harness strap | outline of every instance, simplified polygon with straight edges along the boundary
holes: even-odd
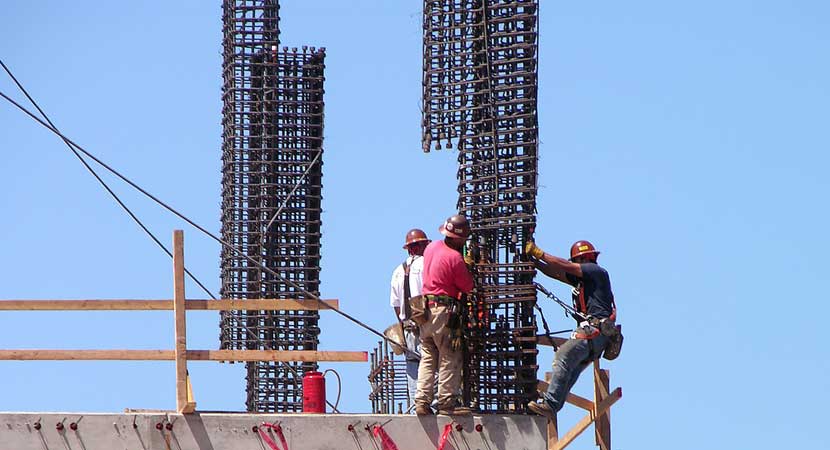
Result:
[[[410,269],[411,265],[407,264],[407,261],[405,260],[402,265],[404,272],[404,289],[403,308],[405,320],[410,319],[412,314],[411,309],[410,300],[411,296],[410,275]],[[413,260],[414,263],[414,257]]]

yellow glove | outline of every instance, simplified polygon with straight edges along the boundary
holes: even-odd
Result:
[[[472,267],[475,263],[474,259],[473,258],[472,252],[468,250],[464,256],[464,260],[465,264],[469,267]]]
[[[533,258],[538,259],[542,259],[543,255],[544,255],[544,251],[536,245],[534,241],[527,241],[525,248],[525,254]]]

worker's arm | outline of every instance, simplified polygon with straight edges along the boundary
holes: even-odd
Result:
[[[537,269],[547,276],[555,279],[565,283],[569,283],[565,272],[560,270],[556,270],[554,267],[539,260],[535,260],[534,264]]]
[[[474,280],[466,264],[464,263],[463,258],[459,257],[454,266],[455,283],[457,288],[464,294],[468,294],[474,289]]]
[[[566,274],[572,275],[581,278],[582,274],[581,265],[559,257],[551,255],[545,252],[532,241],[528,241],[525,247],[525,254],[534,260],[535,265],[544,273],[551,277],[567,283],[567,279]]]
[[[552,268],[552,273],[560,273],[569,274],[581,278],[583,274],[582,273],[581,265],[559,257],[544,253],[540,259],[540,261],[544,262],[548,267]],[[562,279],[551,275],[549,275],[560,280]]]

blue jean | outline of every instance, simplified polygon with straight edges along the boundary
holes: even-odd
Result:
[[[410,406],[415,404],[415,395],[417,388],[418,371],[420,359],[408,354],[406,357],[406,370],[408,391],[409,403]],[[405,343],[408,349],[412,350],[420,356],[420,339],[416,333],[406,330],[404,331]]]
[[[600,357],[608,341],[607,337],[601,334],[591,339],[569,339],[558,349],[552,366],[553,370],[551,380],[547,391],[544,395],[544,399],[554,411],[558,411],[564,406],[567,395],[577,380],[582,371],[596,359]]]

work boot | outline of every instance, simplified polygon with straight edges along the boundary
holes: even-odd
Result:
[[[531,402],[527,405],[529,410],[536,414],[552,419],[556,417],[556,413],[546,401],[538,402]]]
[[[472,415],[472,409],[468,407],[462,406],[451,406],[449,407],[441,408],[437,411],[439,415]]]
[[[433,415],[433,411],[432,410],[429,406],[425,405],[416,405],[415,412],[416,415],[420,416]]]

